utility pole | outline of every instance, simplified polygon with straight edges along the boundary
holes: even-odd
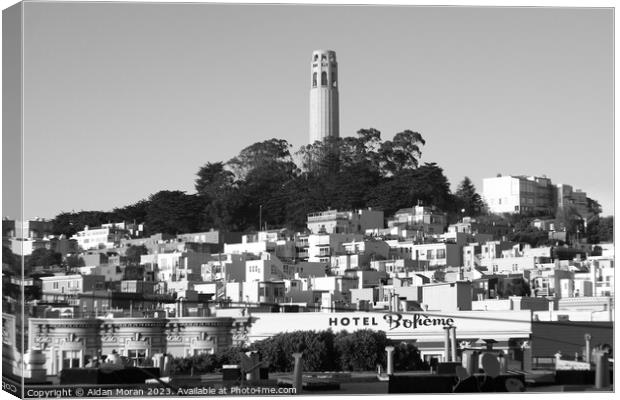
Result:
[[[259,230],[258,228],[259,232],[262,228],[262,207],[264,206],[260,205],[259,206]]]

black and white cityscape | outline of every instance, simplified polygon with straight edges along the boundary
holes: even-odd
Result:
[[[3,75],[2,366],[3,390],[19,398],[167,397],[399,394],[613,392],[614,360],[613,9],[606,8],[362,6],[28,1],[3,10]]]

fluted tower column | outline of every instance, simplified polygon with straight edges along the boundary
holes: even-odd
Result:
[[[310,110],[309,133],[309,144],[320,141],[329,136],[339,137],[339,110],[338,87],[338,71],[335,51],[329,50],[315,50],[312,55],[311,68]]]

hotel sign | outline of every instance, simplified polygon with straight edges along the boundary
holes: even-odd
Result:
[[[492,311],[412,312],[392,312],[387,311],[321,312],[277,313],[251,313],[252,324],[248,328],[248,341],[252,342],[274,336],[280,333],[304,330],[328,330],[353,332],[357,330],[368,329],[385,332],[388,337],[398,340],[413,339],[431,341],[441,341],[445,335],[444,328],[455,327],[459,335],[465,337],[470,336],[475,338],[488,337],[498,340],[507,340],[511,338],[529,338],[531,331],[531,311],[525,310],[496,312]]]
[[[337,327],[354,326],[367,327],[380,326],[379,322],[382,320],[386,324],[389,331],[402,327],[408,329],[416,329],[420,327],[436,326],[447,327],[452,327],[455,323],[454,318],[448,317],[434,317],[418,313],[411,315],[403,315],[399,313],[390,312],[383,315],[383,316],[378,322],[376,317],[346,317],[328,317],[328,327]]]

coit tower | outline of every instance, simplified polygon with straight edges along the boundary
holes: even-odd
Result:
[[[310,145],[316,141],[321,141],[328,136],[339,137],[339,112],[338,89],[338,71],[336,57],[336,52],[329,50],[315,50],[312,55],[311,70],[310,107],[309,135]]]

